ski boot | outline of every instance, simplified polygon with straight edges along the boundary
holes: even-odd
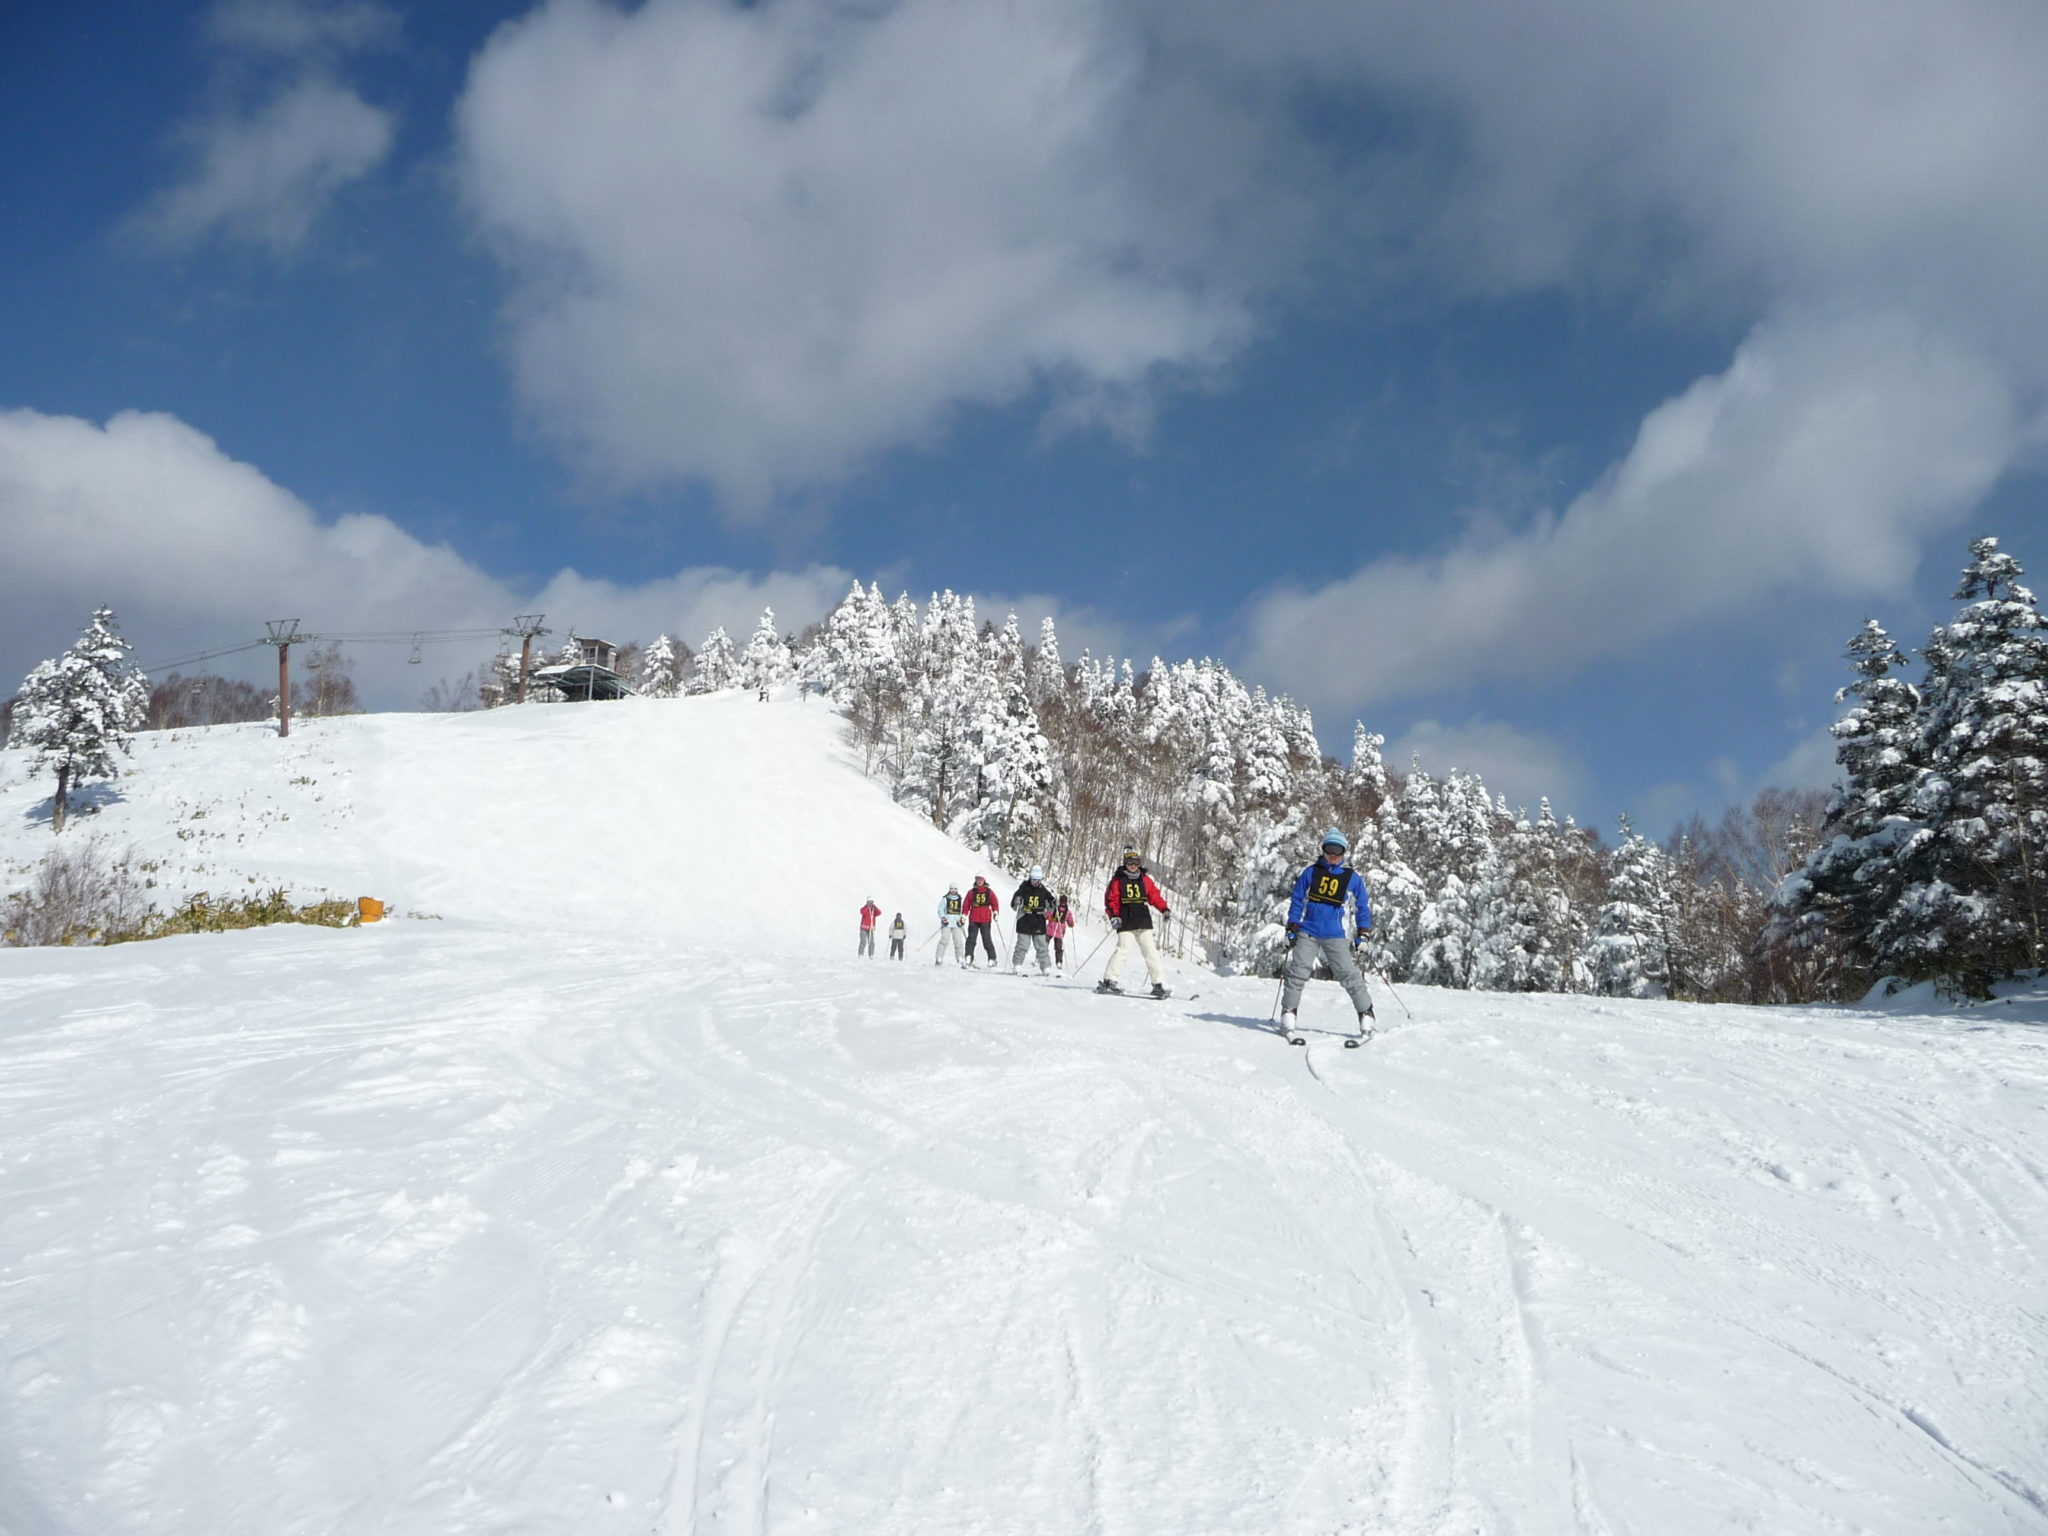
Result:
[[[1099,994],[1123,995],[1122,987],[1105,977],[1099,982],[1094,990]]]
[[[1281,1032],[1290,1045],[1306,1046],[1306,1038],[1298,1032],[1298,1021],[1296,1012],[1291,1009],[1280,1014]]]
[[[1373,1038],[1375,1031],[1376,1023],[1374,1011],[1369,1007],[1358,1015],[1358,1035],[1353,1038],[1347,1038],[1344,1043],[1346,1048],[1354,1049]]]
[[[1169,997],[1169,992],[1163,983],[1154,983],[1150,995],[1155,1000],[1163,1000]]]

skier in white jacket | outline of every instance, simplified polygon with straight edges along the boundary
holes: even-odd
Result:
[[[964,901],[958,886],[954,884],[950,886],[938,909],[941,926],[935,948],[935,965],[942,964],[949,944],[956,964],[965,966],[966,962],[963,947],[964,926],[966,921]]]

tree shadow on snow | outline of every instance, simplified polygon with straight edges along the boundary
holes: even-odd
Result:
[[[125,803],[125,798],[113,783],[95,782],[73,790],[68,797],[67,823],[80,818],[92,816],[113,805]],[[54,795],[45,795],[30,806],[23,814],[23,820],[31,825],[49,826],[54,819]]]

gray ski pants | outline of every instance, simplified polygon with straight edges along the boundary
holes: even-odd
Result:
[[[942,928],[936,942],[934,965],[944,964],[949,946],[956,964],[965,964],[961,927],[948,921]]]
[[[1373,1013],[1372,997],[1366,979],[1357,965],[1351,941],[1344,937],[1317,937],[1304,932],[1296,935],[1286,962],[1282,1012],[1297,1011],[1301,997],[1319,956],[1328,964],[1333,976],[1347,991],[1358,1014]]]
[[[1035,948],[1035,956],[1040,974],[1047,974],[1051,966],[1049,939],[1042,933],[1035,934],[1019,932],[1015,936],[1012,963],[1013,970],[1022,970],[1028,947]]]
[[[859,947],[856,956],[873,956],[875,952],[875,934],[872,928],[863,927],[860,931]]]

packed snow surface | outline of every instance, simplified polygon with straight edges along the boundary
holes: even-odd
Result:
[[[1974,1010],[1759,1010],[1405,990],[1371,1046],[1290,1048],[1268,1030],[1273,984],[1176,968],[1173,1002],[1103,999],[1069,984],[854,957],[856,906],[870,895],[925,939],[940,892],[987,869],[859,777],[822,707],[729,698],[306,723],[283,743],[249,726],[144,739],[132,773],[78,829],[151,861],[162,892],[261,886],[382,896],[411,917],[354,932],[284,928],[88,951],[0,950],[0,1532],[44,1533],[1125,1533],[2011,1533],[2048,1531],[2048,1033],[2038,1001]],[[0,755],[0,866],[18,874],[50,835],[16,752]],[[1303,1022],[1336,1031],[1351,1020],[1334,987],[1313,985]]]

